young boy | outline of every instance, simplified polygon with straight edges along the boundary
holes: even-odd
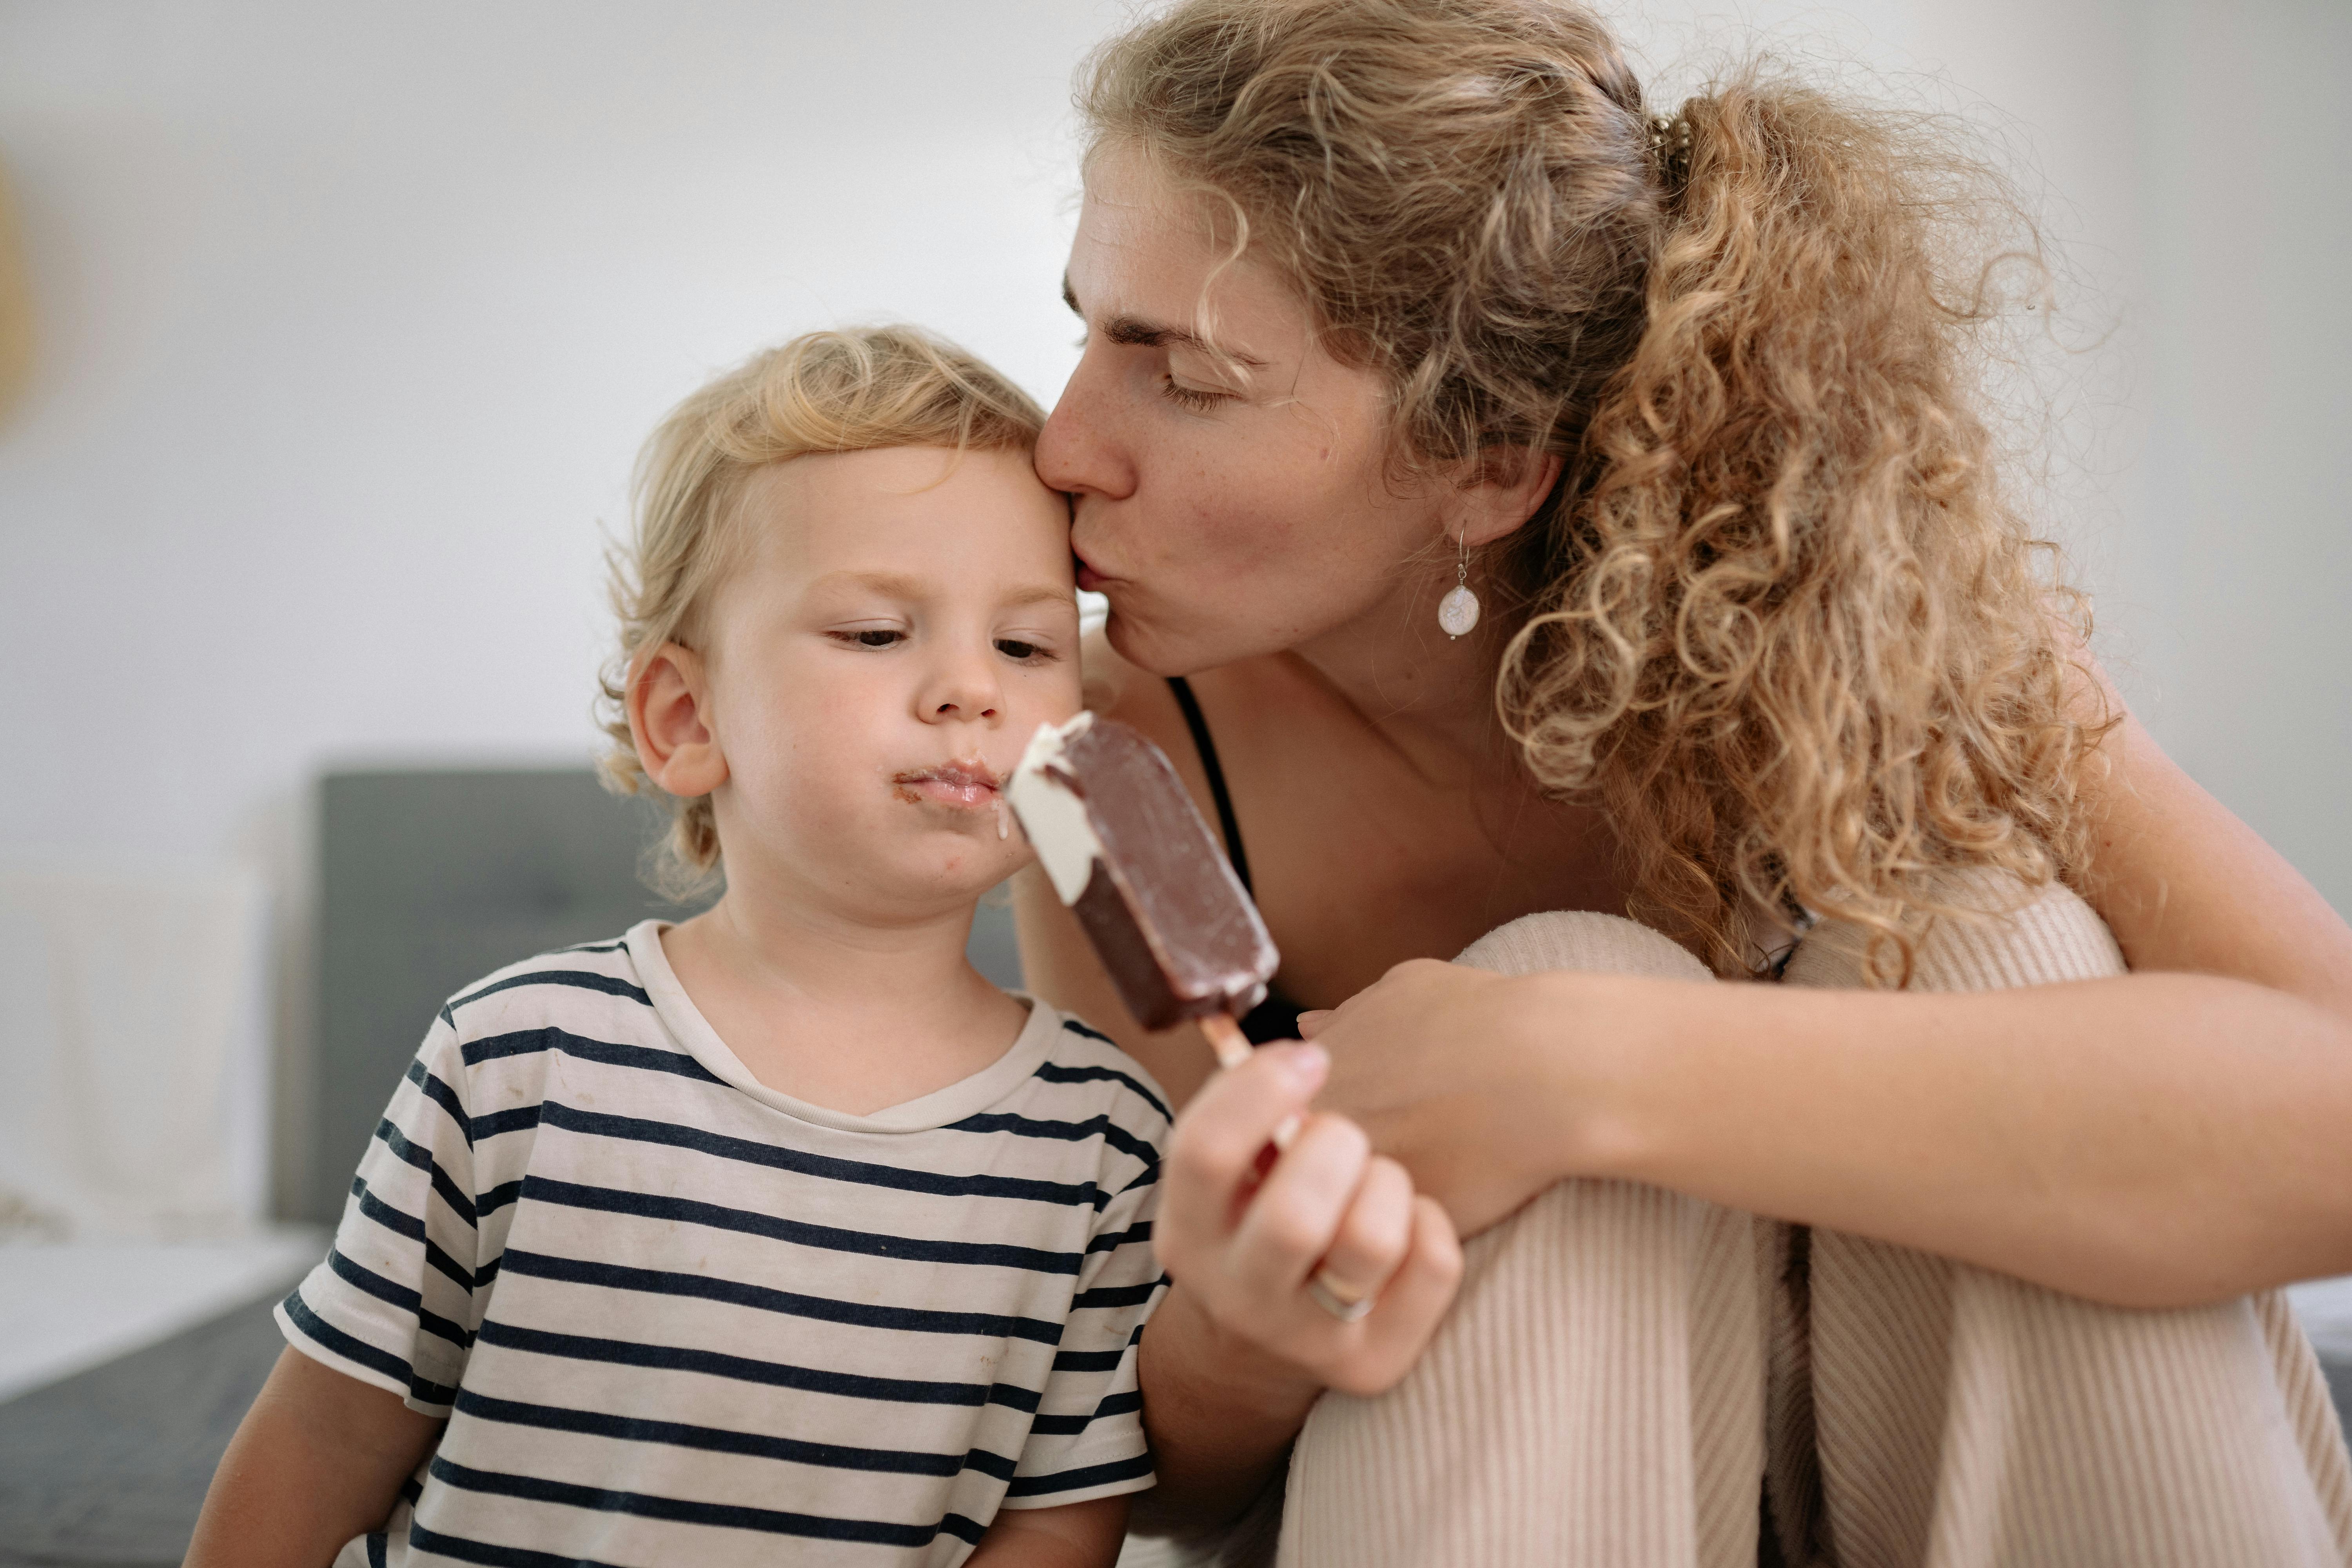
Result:
[[[188,1561],[196,1564],[1110,1564],[1131,1492],[1152,1484],[1139,1416],[1134,1342],[1162,1281],[1147,1239],[1166,1108],[1129,1058],[1075,1021],[989,985],[962,956],[976,898],[1029,858],[998,794],[1034,730],[1079,708],[1078,630],[1064,502],[1031,473],[1036,406],[982,364],[908,329],[814,334],[759,358],[687,400],[647,446],[633,556],[615,574],[623,631],[609,763],[625,787],[650,782],[676,804],[671,851],[690,873],[725,872],[725,896],[696,919],[526,961],[466,989],[442,1009],[363,1160],[332,1251],[278,1310],[289,1344],[220,1466]]]

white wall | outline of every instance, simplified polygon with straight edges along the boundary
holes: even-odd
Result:
[[[583,757],[601,637],[597,529],[621,521],[626,467],[650,422],[709,370],[801,328],[848,319],[906,316],[958,336],[1050,400],[1075,356],[1055,287],[1070,223],[1066,88],[1074,61],[1126,12],[1115,0],[818,4],[119,5],[22,0],[0,9],[0,144],[26,237],[42,355],[28,400],[0,431],[0,656],[14,677],[13,766],[0,775],[0,852],[262,856],[289,896],[299,889],[305,782],[330,758]],[[2065,361],[2064,531],[2106,616],[2102,645],[2163,741],[2348,910],[2352,846],[2333,797],[2352,769],[2352,486],[2334,453],[2352,411],[2344,258],[2352,252],[2352,14],[2335,0],[1853,1],[1842,8],[1755,3],[1741,18],[1806,54],[1895,71],[1903,89],[1974,110],[2036,168],[2080,281],[2067,331],[2100,346]],[[1709,7],[1634,0],[1628,28],[1660,62],[1735,35]]]

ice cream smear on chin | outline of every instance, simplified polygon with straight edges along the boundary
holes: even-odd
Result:
[[[1084,712],[1062,726],[1040,726],[1005,791],[1060,900],[1074,910],[1136,1021],[1153,1030],[1218,1015],[1235,1018],[1261,1002],[1280,959],[1262,921],[1164,754],[1145,737],[1125,725]]]

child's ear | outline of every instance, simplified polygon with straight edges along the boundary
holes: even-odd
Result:
[[[707,669],[699,655],[679,645],[666,642],[656,649],[635,673],[628,687],[627,711],[633,739],[643,770],[653,782],[672,796],[689,798],[709,795],[728,778],[728,765],[709,721]]]

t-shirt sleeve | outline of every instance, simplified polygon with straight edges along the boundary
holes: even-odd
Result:
[[[368,1143],[328,1257],[278,1305],[275,1317],[292,1347],[340,1372],[399,1394],[410,1408],[436,1417],[448,1415],[478,1321],[477,1276],[482,1269],[478,1235],[476,1173],[459,1040],[446,1014],[436,1020]]]
[[[1155,1479],[1141,1419],[1138,1356],[1143,1325],[1167,1286],[1150,1241],[1159,1169],[1156,1158],[1108,1203],[1095,1225],[1060,1344],[1025,1447],[1001,1506],[1010,1509],[1051,1507],[1149,1489]]]

